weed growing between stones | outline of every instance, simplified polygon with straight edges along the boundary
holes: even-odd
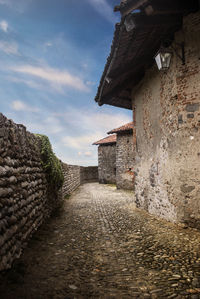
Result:
[[[116,188],[116,184],[114,184],[108,183],[107,185],[111,187]]]
[[[51,144],[48,137],[44,135],[38,134],[35,135],[40,138],[41,145],[41,149],[42,165],[46,174],[47,180],[51,187],[56,191],[62,187],[64,180],[64,178],[61,163],[60,161],[53,152]]]

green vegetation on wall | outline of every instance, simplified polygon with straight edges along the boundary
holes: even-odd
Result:
[[[57,190],[62,187],[64,180],[64,178],[61,163],[60,161],[53,152],[51,144],[48,137],[44,135],[38,134],[35,135],[41,139],[41,148],[42,164],[45,171],[46,172],[47,180],[53,189]]]

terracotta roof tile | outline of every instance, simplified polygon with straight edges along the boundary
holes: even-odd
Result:
[[[133,130],[133,122],[129,122],[131,123],[128,123],[122,126],[112,130],[108,132],[108,134],[119,133],[117,132],[128,131]]]
[[[111,144],[116,143],[116,135],[112,135],[107,137],[106,137],[100,140],[93,143],[93,145],[98,145]]]
[[[121,0],[121,2],[119,6],[121,8],[125,7],[127,5],[131,3],[129,2],[135,2],[132,0]]]
[[[121,0],[120,4],[115,7],[114,10],[114,11],[118,11],[118,10],[120,11],[125,8],[132,5],[139,6],[142,4],[144,3],[142,2],[148,2],[144,0],[145,1],[139,0]]]

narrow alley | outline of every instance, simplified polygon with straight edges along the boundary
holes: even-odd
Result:
[[[114,185],[100,185],[96,183],[87,183],[78,188],[64,204],[64,209],[53,217],[36,232],[22,257],[16,262],[11,270],[0,274],[0,299],[12,299],[79,298],[200,298],[200,233],[193,229],[181,227],[156,218],[136,208],[133,203],[133,191],[117,191]]]

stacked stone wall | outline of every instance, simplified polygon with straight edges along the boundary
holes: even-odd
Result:
[[[179,221],[184,222],[191,226],[200,227],[200,152],[199,148],[200,140],[200,29],[200,12],[185,17],[183,23],[183,29],[176,33],[173,47],[179,51],[178,43],[184,41],[185,45],[185,52],[186,62],[184,66],[178,56],[174,54],[172,60],[169,71],[164,72],[158,71],[156,65],[147,71],[143,81],[137,88],[133,90],[133,106],[136,107],[136,163],[136,176],[135,180],[136,198],[137,205],[147,210],[152,213],[172,221]]]
[[[81,167],[80,171],[81,173],[81,183],[93,182],[97,182],[98,180],[98,167],[96,166],[91,166],[87,167]]]
[[[133,142],[133,133],[134,132],[131,131],[127,132],[117,133],[116,154],[116,182],[117,188],[128,189],[133,190],[134,188],[134,163]]]
[[[100,145],[98,148],[98,169],[99,183],[106,183],[115,184],[116,182],[116,144],[112,144],[114,145]]]
[[[64,176],[64,182],[62,190],[64,196],[70,194],[75,190],[82,184],[85,183],[98,181],[98,168],[97,166],[85,167],[74,165],[69,165],[65,163],[62,163],[62,165]]]
[[[53,209],[59,205],[62,198],[60,193],[50,194],[44,171],[41,165],[40,144],[37,137],[27,131],[23,125],[18,125],[0,114],[0,271],[9,268],[14,260],[19,257],[28,239],[51,213]]]
[[[80,170],[81,167],[76,165],[70,165],[63,163],[62,162],[62,166],[64,175],[64,181],[63,185],[62,190],[64,196],[70,194],[76,189],[80,186],[81,183]]]

